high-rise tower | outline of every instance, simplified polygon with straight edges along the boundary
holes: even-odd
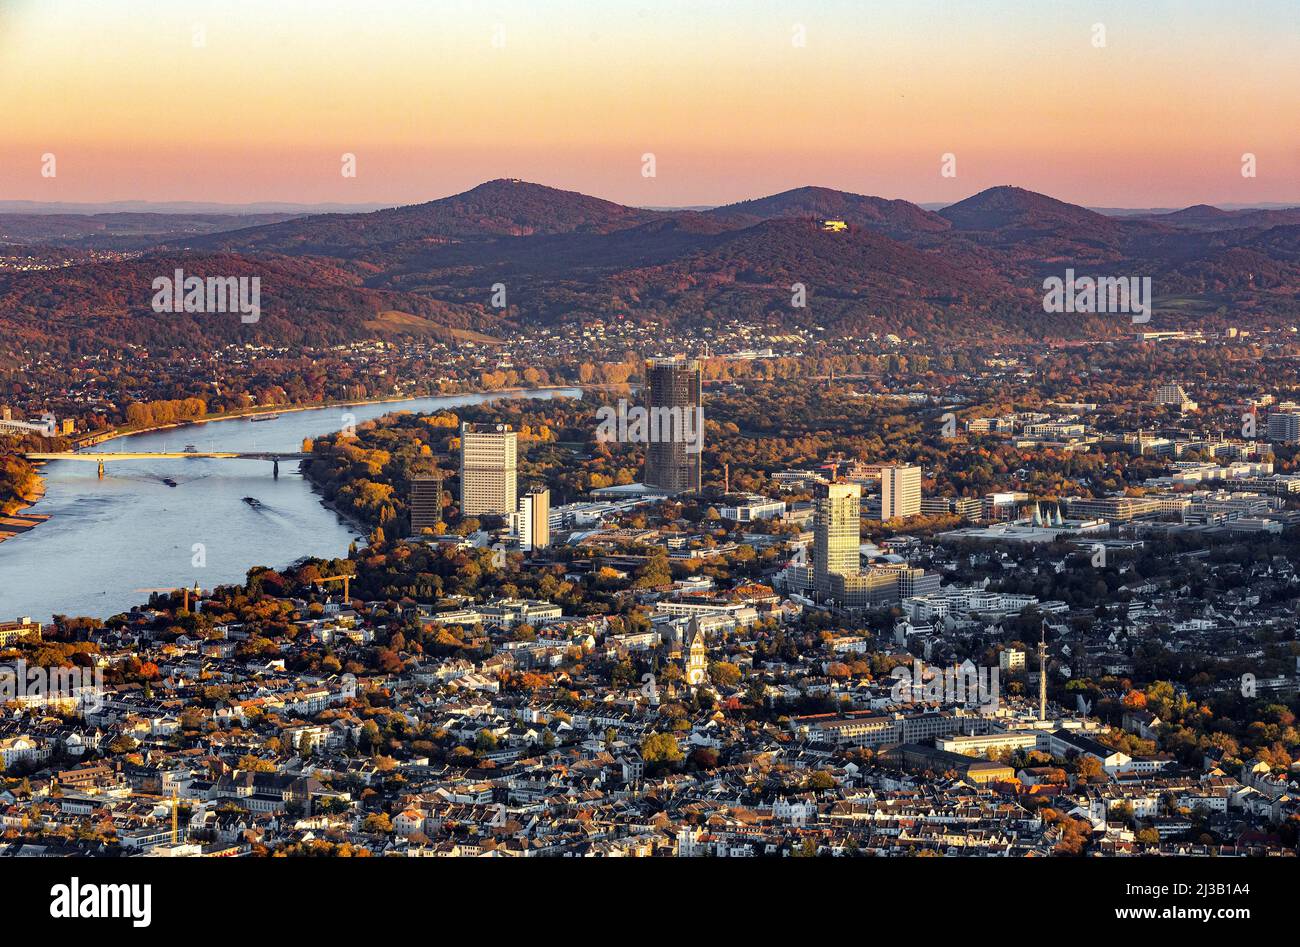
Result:
[[[518,509],[512,518],[512,531],[520,549],[526,552],[550,546],[549,523],[550,494],[549,489],[542,488],[531,490],[519,499]]]
[[[831,597],[835,592],[834,577],[857,575],[860,571],[861,485],[854,483],[831,483],[818,486],[815,499],[813,582],[815,592],[822,597]]]
[[[517,435],[508,424],[477,424],[461,423],[461,513],[466,517],[493,514],[507,516],[515,512],[517,495]]]
[[[411,534],[419,535],[424,528],[433,528],[442,521],[442,500],[443,478],[441,473],[415,475],[411,477],[408,503]]]
[[[887,521],[897,518],[919,515],[921,511],[921,468],[914,466],[887,466],[881,468],[881,521]]]
[[[699,360],[675,357],[649,359],[646,364],[646,405],[649,416],[649,442],[647,446],[644,481],[647,488],[670,495],[701,490],[701,458],[703,442],[702,395],[702,370]]]

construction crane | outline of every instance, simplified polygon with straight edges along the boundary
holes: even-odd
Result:
[[[327,577],[321,577],[316,580],[314,584],[321,585],[328,582],[343,581],[343,595],[345,603],[350,601],[350,581],[353,576],[349,574],[344,574],[339,576]]]
[[[178,788],[173,784],[171,799],[171,843],[173,846],[177,844],[179,835],[178,828],[178,817],[179,803]]]
[[[160,588],[147,588],[135,589],[134,591],[138,593],[173,593],[178,591],[183,593],[183,608],[186,612],[190,610],[190,597],[192,592],[196,606],[203,592],[196,582],[192,588],[186,587]]]

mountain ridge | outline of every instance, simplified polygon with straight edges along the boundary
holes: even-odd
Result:
[[[437,324],[498,334],[503,320],[515,324],[651,316],[690,326],[725,317],[779,324],[822,324],[832,331],[899,325],[906,331],[970,331],[976,335],[1034,337],[1125,331],[1119,320],[1058,320],[1045,317],[1041,304],[1042,280],[1072,267],[1078,272],[1153,276],[1171,295],[1213,294],[1215,310],[1278,316],[1294,312],[1300,283],[1300,232],[1287,211],[1234,213],[1202,204],[1150,218],[1117,218],[1012,185],[985,189],[936,213],[905,202],[808,185],[707,210],[649,210],[507,177],[434,201],[360,214],[310,215],[218,232],[187,234],[119,263],[73,259],[62,268],[28,272],[0,269],[0,327],[16,327],[27,340],[40,336],[42,320],[96,343],[96,312],[113,335],[135,342],[177,337],[178,330],[149,317],[146,277],[165,261],[225,261],[237,274],[264,268],[277,284],[264,289],[271,306],[291,307],[301,325],[270,318],[259,328],[238,330],[241,338],[277,332],[301,341],[365,337],[367,325],[400,334],[405,323],[424,331]],[[189,319],[183,339],[227,338],[236,330]],[[507,284],[512,302],[505,312],[490,307],[491,286]],[[806,286],[811,308],[801,311],[789,304],[794,283]],[[385,310],[412,313],[413,321],[376,319]],[[826,218],[846,221],[845,231],[829,231],[821,225]]]

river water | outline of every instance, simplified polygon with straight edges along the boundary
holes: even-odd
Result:
[[[242,581],[251,566],[282,567],[306,555],[342,556],[358,533],[322,504],[293,461],[281,462],[279,480],[273,479],[270,461],[186,458],[110,461],[101,482],[94,462],[58,461],[45,465],[46,495],[27,512],[52,516],[37,528],[0,543],[0,622],[24,615],[45,622],[54,614],[108,617],[148,601],[149,589],[199,585],[204,589]],[[274,420],[231,419],[115,438],[91,449],[101,453],[183,451],[191,444],[199,451],[300,451],[302,442],[396,410],[425,412],[494,400],[503,396],[472,394],[284,413]],[[517,393],[521,397],[578,396],[577,389]],[[258,499],[256,507],[242,501],[245,496]]]

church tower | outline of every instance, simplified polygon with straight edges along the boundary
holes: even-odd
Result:
[[[687,655],[685,665],[685,674],[687,684],[692,687],[699,687],[707,683],[707,652],[704,637],[697,618],[693,618],[689,625]]]

